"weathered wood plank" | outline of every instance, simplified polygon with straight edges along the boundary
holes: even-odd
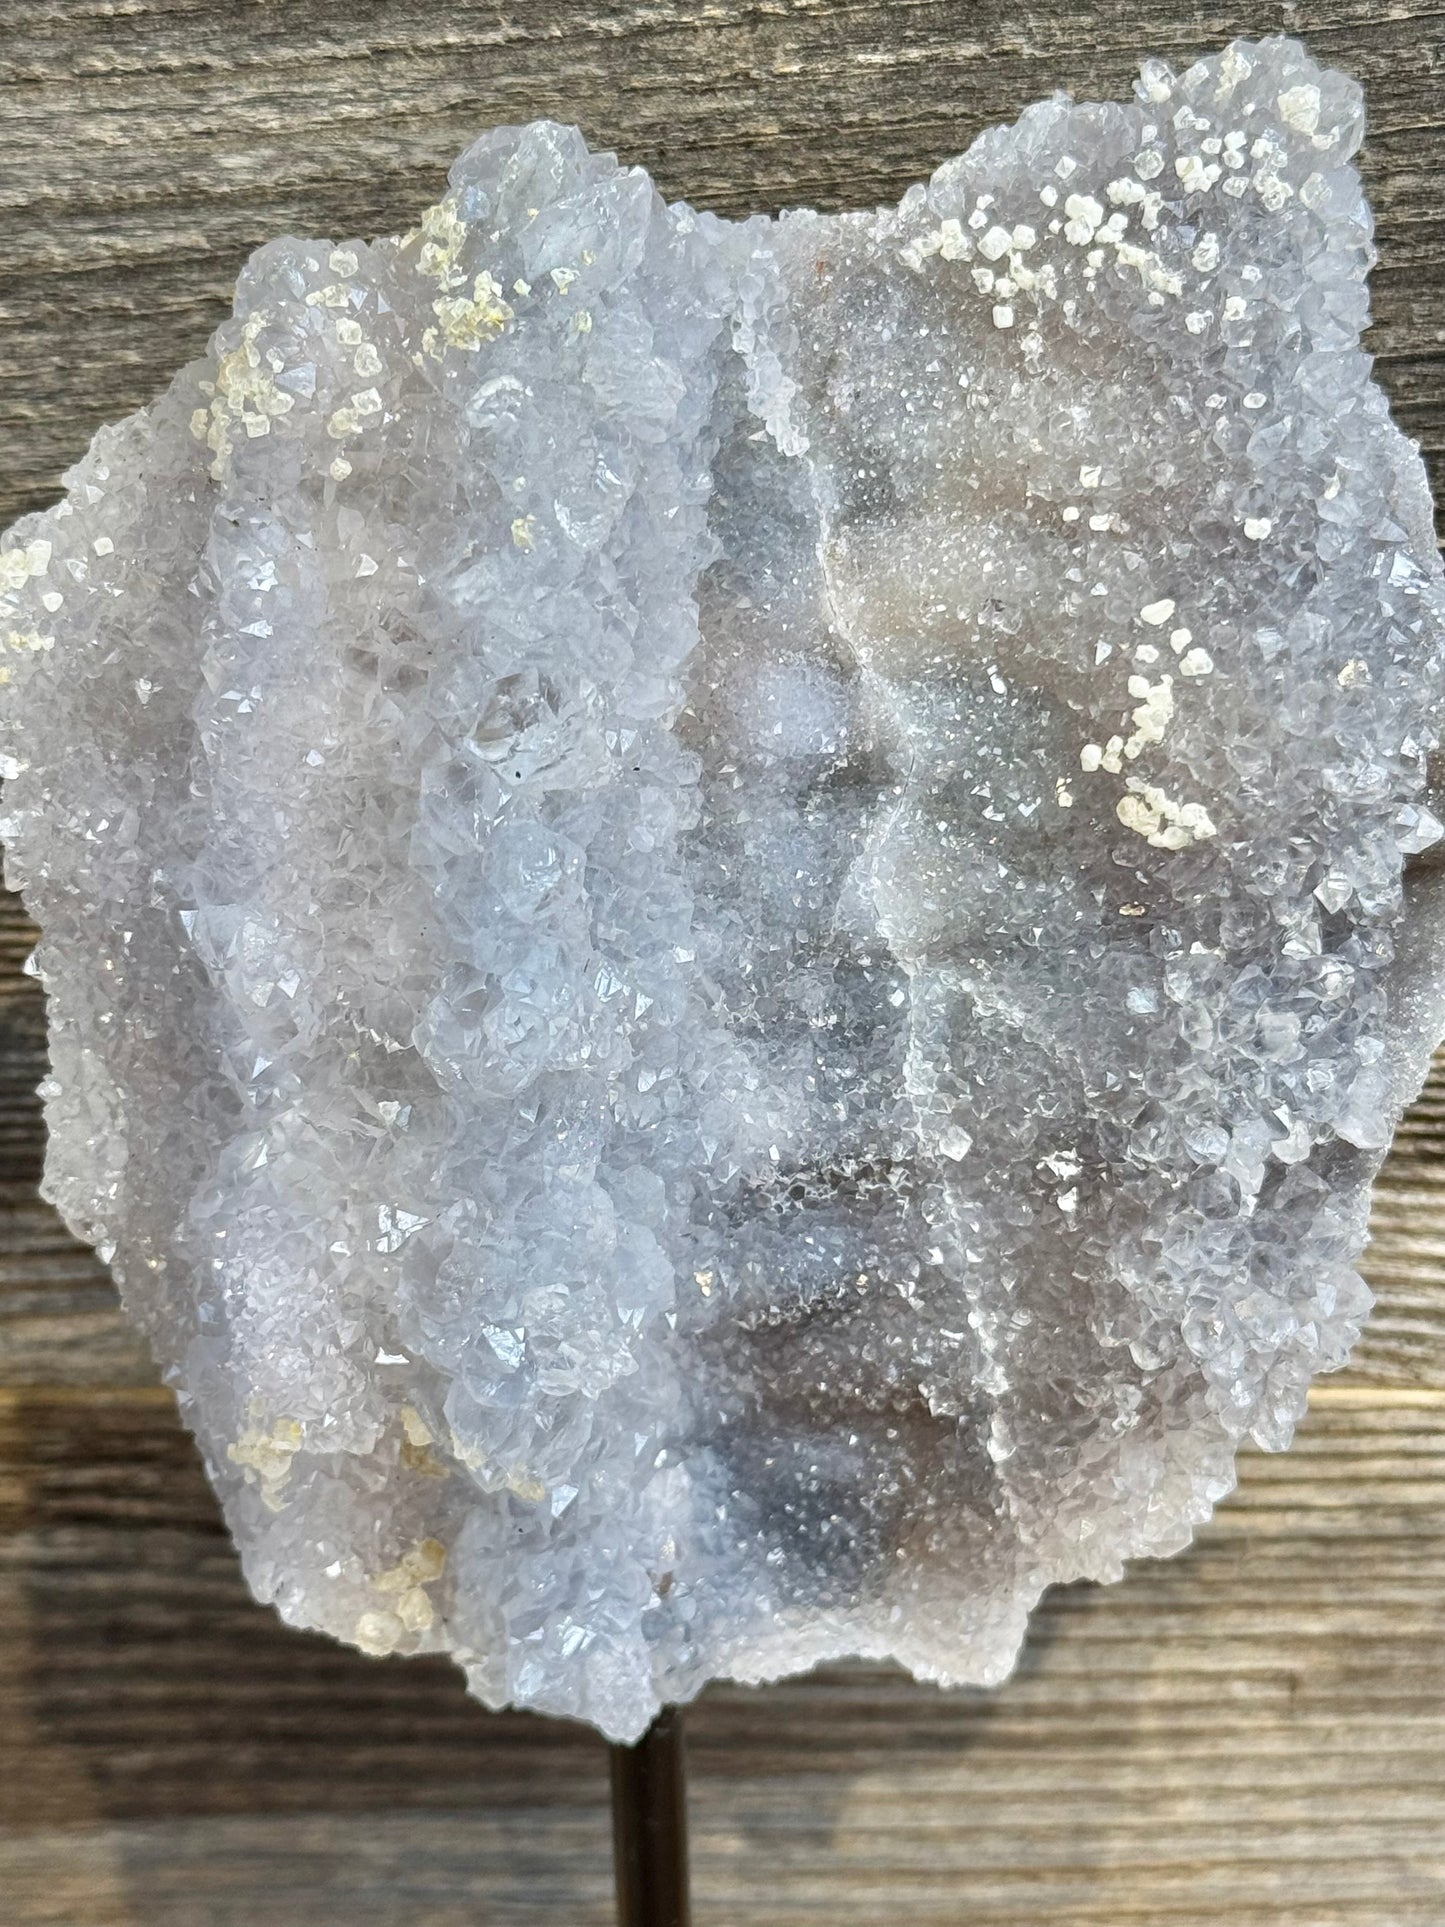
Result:
[[[1443,14],[1426,0],[1337,0],[1281,7],[1071,4],[1056,9],[916,0],[752,0],[752,4],[570,4],[557,0],[433,7],[424,0],[272,6],[205,0],[40,0],[23,10],[12,0],[0,175],[0,520],[54,496],[57,476],[99,423],[146,401],[201,344],[224,311],[235,272],[251,247],[287,229],[341,235],[401,228],[435,193],[450,157],[481,127],[544,113],[577,121],[590,136],[651,167],[666,190],[731,213],[808,202],[828,208],[890,198],[988,125],[1056,86],[1107,99],[1128,88],[1143,49],[1183,59],[1232,34],[1288,25],[1367,83],[1373,123],[1365,169],[1381,222],[1374,345],[1404,421],[1438,463],[1445,458],[1438,308],[1445,240],[1434,211],[1445,108],[1438,85]]]
[[[1231,34],[1287,24],[1366,81],[1373,119],[1365,166],[1380,223],[1373,345],[1400,417],[1445,479],[1445,234],[1438,189],[1445,157],[1445,10],[1419,1],[1331,0],[1285,7],[931,0],[516,0],[437,7],[420,0],[0,0],[0,520],[49,500],[96,425],[142,403],[206,340],[246,251],[280,231],[372,233],[406,225],[464,141],[489,123],[552,112],[652,168],[667,190],[726,211],[887,199],[986,125],[1054,87],[1117,95],[1145,50],[1186,58]],[[1351,1372],[1321,1387],[1295,1452],[1245,1460],[1240,1490],[1190,1552],[1111,1589],[1068,1588],[1045,1604],[1017,1677],[997,1695],[938,1694],[876,1669],[841,1669],[759,1693],[717,1687],[691,1716],[699,1927],[990,1927],[1216,1927],[1440,1927],[1445,1907],[1445,1071],[1439,1066],[1379,1182],[1369,1270],[1381,1303]],[[478,1712],[445,1664],[372,1661],[284,1627],[249,1600],[193,1451],[100,1266],[37,1201],[42,1000],[19,968],[32,935],[12,899],[0,911],[0,1923],[5,1927],[421,1927],[609,1920],[604,1769],[597,1739],[565,1724]]]

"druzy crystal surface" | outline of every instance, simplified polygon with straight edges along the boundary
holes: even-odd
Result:
[[[991,1683],[1008,1671],[1041,1587],[1181,1546],[1231,1484],[1239,1442],[1287,1443],[1313,1372],[1343,1362],[1369,1302],[1357,1272],[1372,1173],[1442,1024],[1427,760],[1441,718],[1442,594],[1426,482],[1361,353],[1371,221],[1351,159],[1362,129],[1359,90],[1286,40],[1236,45],[1178,75],[1150,63],[1130,105],[1039,104],[880,213],[726,222],[662,200],[648,178],[551,123],[486,135],[412,234],[371,244],[282,239],[253,256],[213,346],[151,409],[99,434],[56,508],[17,525],[0,549],[7,864],[38,920],[52,1028],[47,1195],[106,1255],[183,1401],[260,1597],[371,1652],[451,1651],[482,1698],[580,1715],[623,1737],[715,1675],[762,1679],[844,1652],[896,1657],[922,1677]]]

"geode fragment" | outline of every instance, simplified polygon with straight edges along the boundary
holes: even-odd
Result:
[[[1359,89],[1278,40],[1236,45],[1180,75],[1146,65],[1133,105],[1039,104],[878,214],[725,222],[661,200],[648,178],[548,123],[484,136],[414,233],[374,244],[279,240],[245,267],[232,319],[154,407],[98,435],[59,505],[16,526],[0,550],[7,867],[40,923],[52,1028],[47,1195],[109,1257],[197,1432],[258,1596],[369,1651],[451,1651],[482,1698],[577,1714],[622,1737],[717,1674],[757,1680],[844,1652],[891,1656],[935,1680],[995,1682],[1008,1670],[1041,1587],[1179,1547],[1230,1486],[1239,1441],[1286,1444],[1313,1372],[1343,1363],[1369,1301],[1356,1272],[1373,1170],[1441,1028],[1439,887],[1416,856],[1440,838],[1425,780],[1440,721],[1445,606],[1425,480],[1361,353],[1371,222],[1350,157],[1362,133]]]

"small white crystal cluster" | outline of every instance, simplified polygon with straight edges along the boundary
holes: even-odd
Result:
[[[0,550],[7,865],[39,921],[52,1027],[47,1195],[107,1256],[184,1402],[260,1597],[371,1652],[450,1650],[482,1698],[579,1715],[622,1737],[717,1674],[760,1679],[842,1652],[893,1656],[924,1677],[991,1683],[1008,1670],[1041,1587],[1181,1546],[1231,1484],[1238,1442],[1286,1443],[1314,1371],[1343,1362],[1369,1301],[1356,1272],[1373,1169],[1442,1024],[1435,873],[1402,861],[1436,842],[1424,767],[1438,729],[1445,612],[1425,481],[1360,352],[1371,222],[1350,157],[1362,132],[1359,89],[1278,39],[1143,76],[1133,105],[1039,104],[879,214],[726,223],[662,201],[649,180],[550,123],[485,136],[413,234],[372,244],[282,240],[254,256],[212,349],[153,408],[99,435],[58,506],[15,527]]]

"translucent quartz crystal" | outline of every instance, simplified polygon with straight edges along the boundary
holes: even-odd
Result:
[[[1179,1548],[1231,1485],[1238,1443],[1286,1444],[1313,1372],[1343,1363],[1369,1302],[1357,1272],[1372,1174],[1442,1025],[1440,892],[1431,868],[1426,759],[1439,727],[1444,605],[1425,477],[1360,352],[1371,222],[1350,157],[1362,133],[1359,89],[1282,40],[1236,45],[1180,74],[1147,64],[1132,105],[1039,104],[880,213],[728,223],[661,200],[648,178],[551,123],[484,136],[412,234],[371,244],[283,239],[254,255],[212,348],[151,409],[99,434],[56,508],[16,525],[0,551],[7,870],[39,921],[52,1028],[47,1195],[108,1256],[196,1431],[258,1596],[371,1652],[451,1651],[481,1698],[578,1715],[623,1738],[715,1675],[763,1679],[845,1652],[896,1658],[924,1678],[994,1683],[1008,1671],[1041,1587]]]

